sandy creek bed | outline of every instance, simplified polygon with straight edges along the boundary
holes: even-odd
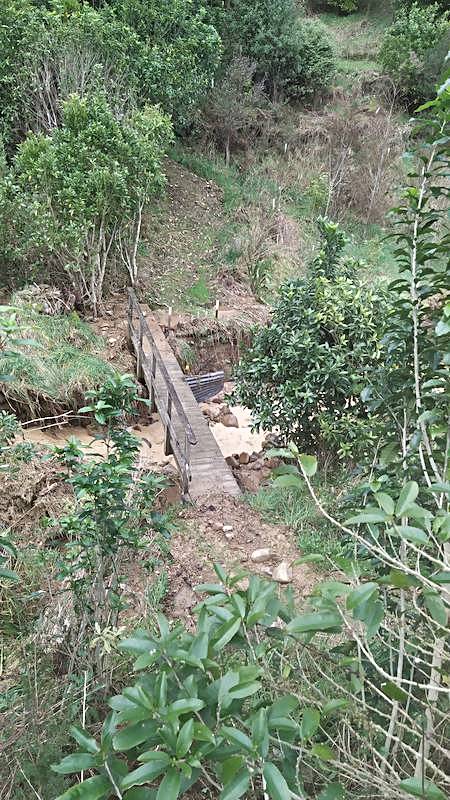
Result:
[[[238,453],[246,452],[251,453],[260,451],[266,433],[251,433],[251,412],[244,407],[236,406],[230,409],[237,418],[239,423],[239,428],[227,427],[220,423],[211,423],[211,431],[225,457]],[[24,440],[37,444],[42,444],[52,446],[61,445],[71,437],[76,437],[84,446],[91,446],[93,452],[103,455],[106,451],[104,443],[94,439],[95,432],[92,428],[71,424],[66,424],[60,427],[51,427],[43,430],[39,428],[31,427],[24,430]],[[155,414],[151,425],[137,425],[133,428],[133,432],[141,441],[141,460],[148,466],[173,463],[173,458],[164,455],[164,431],[158,415]]]

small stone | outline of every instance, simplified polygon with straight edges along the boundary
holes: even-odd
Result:
[[[286,584],[292,582],[293,574],[292,570],[288,563],[283,561],[276,566],[272,572],[272,578],[279,583]]]
[[[207,408],[206,412],[205,412],[209,419],[214,422],[218,420],[221,414],[220,408],[216,405],[212,404],[209,404]]]
[[[239,456],[239,463],[243,465],[245,465],[249,464],[250,460],[250,455],[246,452],[242,452]]]
[[[233,526],[229,525],[223,525],[223,527],[222,529],[224,533],[228,533],[233,531]]]
[[[239,428],[239,423],[236,416],[232,413],[228,413],[223,416],[222,416],[220,420],[225,427],[230,427]]]
[[[232,533],[225,533],[225,537],[227,540],[231,540],[234,539],[234,534]]]
[[[262,573],[271,577],[272,577],[272,570],[270,567],[264,566],[266,567],[262,567],[261,571]]]
[[[252,552],[251,556],[251,560],[255,563],[259,563],[271,560],[274,555],[273,551],[269,548],[260,548]]]
[[[233,456],[228,456],[226,459],[226,463],[231,467],[235,469],[239,468],[240,465],[238,460]]]
[[[110,337],[108,340],[109,344],[115,344],[117,342],[117,338],[113,337]]]

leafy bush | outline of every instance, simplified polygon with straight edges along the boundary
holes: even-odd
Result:
[[[408,98],[414,103],[432,95],[443,70],[445,57],[450,46],[450,18],[448,12],[442,13],[437,2],[422,8],[416,1],[408,7],[400,6],[396,14],[394,22],[385,35],[380,54],[381,61],[384,68]]]
[[[81,301],[87,302],[96,314],[101,307],[103,286],[108,267],[113,257],[119,258],[127,267],[133,284],[137,278],[136,255],[144,206],[163,185],[161,160],[171,136],[170,122],[157,108],[148,107],[118,122],[102,95],[84,98],[74,95],[63,105],[63,125],[52,132],[51,136],[29,135],[19,148],[10,172],[4,179],[2,193],[5,199],[3,210],[10,259],[40,274],[41,270],[56,283],[64,284],[69,277]]]
[[[256,330],[252,343],[237,368],[236,400],[253,410],[257,428],[273,429],[276,425],[285,441],[293,440],[303,447],[331,448],[343,456],[356,457],[363,450],[370,447],[373,431],[359,395],[380,356],[383,318],[386,312],[386,304],[382,291],[368,288],[345,274],[346,262],[338,259],[343,243],[339,226],[321,222],[325,245],[313,264],[309,276],[289,282],[281,287],[270,325]]]
[[[110,699],[111,712],[105,720],[99,741],[82,728],[72,727],[71,732],[79,747],[77,752],[67,756],[52,769],[61,774],[72,774],[81,770],[94,770],[94,775],[61,795],[58,800],[74,798],[105,800],[114,792],[117,797],[174,800],[187,794],[193,785],[211,790],[223,800],[264,796],[273,800],[302,796],[309,763],[316,768],[334,756],[326,735],[327,717],[334,708],[332,700],[304,708],[296,694],[282,694],[267,667],[272,660],[287,668],[289,639],[296,636],[296,622],[289,598],[280,599],[276,585],[252,576],[247,590],[238,586],[241,576],[227,577],[217,565],[218,582],[197,587],[208,596],[197,608],[198,618],[196,630],[192,633],[179,624],[171,629],[164,615],[158,615],[159,632],[137,631],[121,644],[121,648],[135,656],[135,669],[139,674],[135,683]],[[279,619],[292,623],[286,629],[280,626]],[[334,783],[334,798],[341,797]],[[283,661],[278,655],[284,644]],[[339,618],[330,621],[338,628]]]
[[[136,63],[140,95],[145,102],[159,103],[164,110],[171,115],[177,128],[186,126],[191,122],[196,108],[211,84],[221,56],[220,38],[214,27],[208,23],[202,10],[189,0],[165,0],[164,4],[156,0],[115,0],[113,6],[118,17],[137,33],[140,44],[140,54]]]
[[[104,440],[105,456],[88,459],[76,439],[71,438],[65,446],[55,449],[55,453],[68,469],[68,478],[74,490],[75,502],[73,511],[56,523],[63,532],[66,544],[60,570],[72,592],[74,609],[78,625],[77,643],[71,658],[71,669],[77,660],[88,657],[90,639],[98,672],[102,671],[104,659],[116,637],[118,615],[124,606],[118,572],[120,553],[126,548],[143,549],[144,543],[141,527],[145,526],[146,537],[155,528],[163,529],[165,522],[164,516],[153,512],[155,497],[165,484],[162,477],[152,473],[140,474],[136,472],[139,444],[138,439],[126,429],[127,418],[132,414],[139,399],[135,382],[130,375],[112,375],[100,388],[87,393],[88,405],[80,409],[80,413],[92,413],[97,423],[102,426],[100,435],[95,438]]]
[[[212,17],[220,32],[229,58],[236,52],[241,52],[257,64],[257,79],[264,79],[272,97],[284,96],[288,98],[298,98],[326,88],[334,72],[335,65],[333,51],[324,28],[316,21],[300,19],[294,0],[277,0],[273,2],[266,0],[234,0],[224,8],[213,7]]]

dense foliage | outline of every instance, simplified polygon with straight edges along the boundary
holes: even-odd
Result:
[[[113,114],[103,96],[98,95],[82,98],[74,94],[63,106],[62,124],[48,136],[31,133],[19,147],[10,171],[6,175],[0,188],[3,199],[2,213],[10,223],[4,226],[7,252],[12,262],[19,262],[29,278],[44,276],[58,283],[69,279],[75,288],[80,301],[89,302],[96,314],[101,307],[104,281],[112,257],[124,259],[133,284],[137,277],[136,250],[139,239],[143,208],[162,185],[161,159],[171,135],[170,121],[154,106],[133,113],[119,122]]]
[[[238,53],[250,58],[257,65],[257,77],[264,79],[267,88],[272,97],[300,98],[327,87],[333,75],[335,67],[334,53],[324,30],[318,22],[302,18],[294,0],[277,0],[273,2],[266,0],[233,0],[225,6],[221,3],[214,4],[211,10],[212,18],[221,35],[229,58]]]
[[[375,434],[360,398],[360,394],[370,374],[376,367],[380,358],[383,320],[387,309],[382,290],[369,288],[358,281],[353,274],[355,264],[340,256],[345,240],[338,225],[322,220],[320,224],[325,245],[313,263],[306,278],[291,281],[281,287],[270,325],[256,330],[251,345],[240,362],[237,372],[236,398],[252,410],[257,427],[268,429],[276,426],[286,442],[292,440],[304,447],[330,448],[343,456],[358,456],[361,449],[370,448]]]
[[[411,102],[422,101],[432,95],[442,73],[445,58],[450,47],[450,20],[448,12],[442,12],[438,3],[427,4],[424,8],[416,2],[407,7],[401,5],[396,13],[393,24],[385,35],[380,55],[383,66],[392,79]]]

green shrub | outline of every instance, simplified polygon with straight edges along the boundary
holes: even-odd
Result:
[[[326,223],[321,226],[327,241],[315,260],[307,277],[288,282],[281,287],[270,325],[256,330],[252,344],[244,355],[237,370],[236,400],[253,410],[256,427],[270,430],[276,426],[286,441],[293,440],[304,448],[310,447],[331,449],[341,456],[356,457],[371,444],[375,431],[369,423],[360,395],[369,374],[378,362],[381,349],[381,328],[386,309],[384,295],[376,289],[368,288],[346,274],[348,264],[339,257],[343,244],[339,227]]]
[[[211,85],[221,54],[220,38],[215,28],[206,21],[202,10],[189,0],[166,0],[162,3],[158,0],[115,0],[113,5],[118,16],[137,33],[140,45],[139,63],[136,64],[141,97],[144,102],[159,103],[164,110],[172,115],[175,125],[179,128],[190,124],[199,101]]]
[[[333,50],[323,27],[317,21],[301,19],[296,3],[291,0],[256,0],[232,0],[226,7],[214,5],[209,12],[222,37],[228,59],[238,52],[254,61],[257,66],[256,78],[265,80],[269,92],[275,98],[281,95],[290,98],[297,98],[325,88],[333,75],[335,66]]]
[[[450,46],[450,25],[448,12],[442,14],[437,2],[423,8],[416,1],[409,7],[401,6],[397,12],[394,22],[385,35],[380,54],[382,65],[408,99],[414,102],[418,102],[433,94],[435,87],[442,73],[445,57]]]
[[[102,94],[84,97],[73,95],[63,106],[62,126],[53,130],[51,136],[30,134],[19,148],[11,169],[0,188],[5,200],[2,212],[7,223],[0,227],[8,239],[8,253],[14,264],[25,265],[57,283],[66,285],[68,276],[79,295],[96,313],[101,308],[103,284],[112,258],[117,254],[126,265],[133,284],[137,277],[136,245],[139,241],[143,207],[163,186],[161,160],[171,136],[170,121],[156,107],[147,107],[118,122]]]

